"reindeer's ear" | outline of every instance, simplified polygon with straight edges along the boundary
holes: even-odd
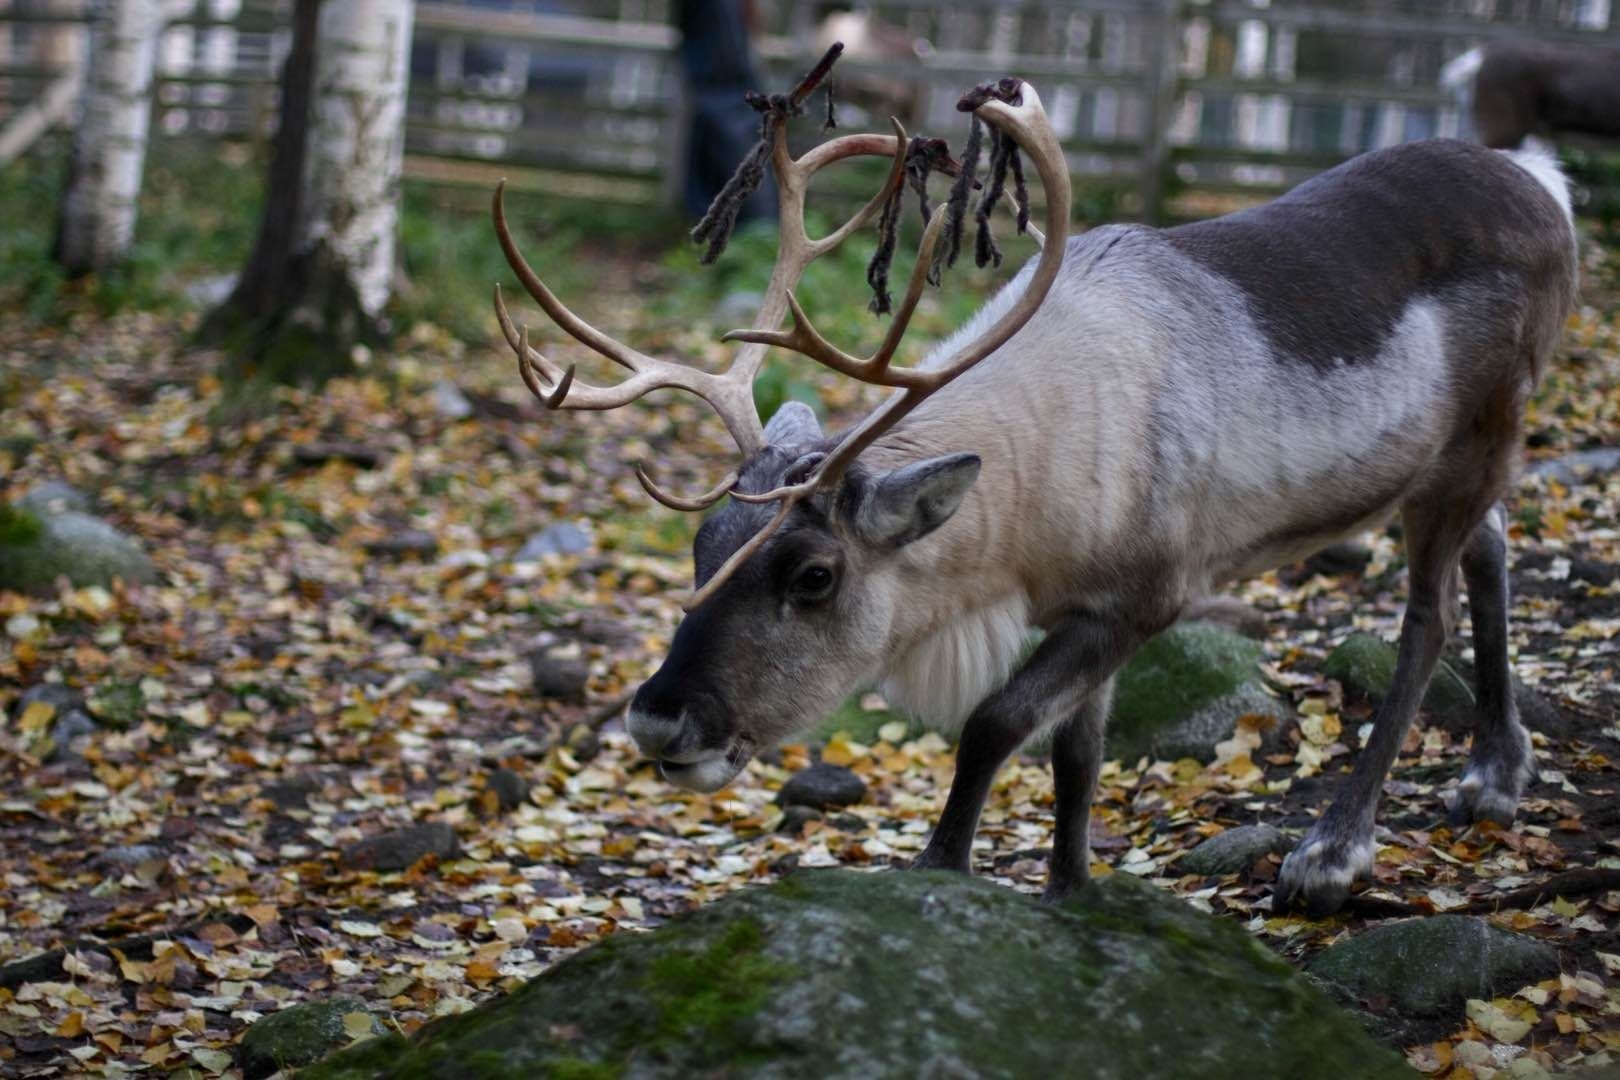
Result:
[[[977,454],[957,453],[917,462],[877,478],[862,497],[855,514],[856,529],[863,540],[880,547],[897,548],[923,537],[946,522],[956,511],[979,474],[981,461]]]
[[[764,433],[767,445],[791,448],[817,441],[822,438],[822,430],[814,412],[807,404],[797,401],[788,401],[783,403],[765,426]]]

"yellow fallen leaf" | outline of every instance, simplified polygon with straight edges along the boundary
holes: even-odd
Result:
[[[1483,1032],[1501,1043],[1517,1043],[1528,1035],[1533,1026],[1532,1022],[1510,1016],[1494,1003],[1471,998],[1466,1005],[1466,1016]]]
[[[343,1014],[343,1025],[346,1033],[351,1040],[358,1040],[371,1037],[374,1032],[372,1015],[364,1011],[356,1011]]]
[[[45,731],[56,714],[55,705],[45,701],[33,701],[24,709],[18,723],[20,730],[26,734],[35,734]]]

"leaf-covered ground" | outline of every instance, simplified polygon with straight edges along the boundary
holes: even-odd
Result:
[[[645,458],[676,488],[709,487],[728,453],[713,420],[678,398],[618,414],[542,417],[495,349],[465,346],[425,322],[404,334],[386,375],[334,384],[318,394],[288,391],[247,413],[224,402],[213,356],[183,348],[191,315],[121,315],[48,328],[19,318],[0,323],[0,497],[59,479],[93,495],[99,512],[143,542],[162,572],[159,587],[68,590],[44,599],[0,592],[0,965],[0,998],[0,1073],[26,1076],[180,1069],[230,1073],[232,1045],[248,1023],[288,1002],[339,992],[357,995],[404,1031],[498,993],[606,934],[641,930],[728,890],[803,866],[883,866],[919,852],[951,777],[951,747],[886,714],[871,696],[847,708],[828,736],[783,749],[713,797],[675,791],[634,754],[616,719],[628,691],[656,664],[677,620],[693,521],[647,503],[625,463]],[[1620,1059],[1620,890],[1608,888],[1620,856],[1620,472],[1568,486],[1527,478],[1514,495],[1517,671],[1558,705],[1558,720],[1537,736],[1539,777],[1513,830],[1448,831],[1439,797],[1459,772],[1468,733],[1419,723],[1388,785],[1375,885],[1338,919],[1271,918],[1269,863],[1253,876],[1206,878],[1179,873],[1176,860],[1205,836],[1241,822],[1305,825],[1360,742],[1367,717],[1316,672],[1327,650],[1353,628],[1394,636],[1404,587],[1398,544],[1377,535],[1366,572],[1327,577],[1292,568],[1243,585],[1239,593],[1267,616],[1267,673],[1292,694],[1300,719],[1281,752],[1253,760],[1240,733],[1218,763],[1119,761],[1106,766],[1095,830],[1096,872],[1140,874],[1244,925],[1288,957],[1302,960],[1344,934],[1404,913],[1502,908],[1492,920],[1561,946],[1564,977],[1474,1009],[1465,1027],[1428,1033],[1407,1050],[1412,1064],[1435,1075],[1488,1076]],[[1620,320],[1615,266],[1591,249],[1586,300],[1532,417],[1532,458],[1620,442]],[[994,790],[975,856],[978,871],[1024,890],[1042,884],[1053,787],[1044,766],[1030,758],[1008,767]],[[641,296],[680,287],[682,270],[607,259],[582,310],[641,343],[716,358],[715,321],[683,322],[643,306]],[[772,798],[787,777],[817,757],[854,768],[871,788],[866,802],[788,834]],[[22,691],[56,681],[84,695],[101,729],[65,748],[51,745],[52,709],[15,707]],[[582,554],[515,560],[527,538],[555,523],[579,523],[592,542]],[[387,833],[426,823],[424,855],[402,870],[375,869]],[[535,691],[532,657],[550,682],[585,664],[583,698]],[[859,404],[848,389],[800,374],[785,393],[819,385],[835,419]],[[474,411],[453,419],[442,379],[458,383]]]

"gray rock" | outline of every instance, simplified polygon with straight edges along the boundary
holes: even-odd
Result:
[[[582,554],[590,550],[593,540],[588,530],[580,525],[572,522],[556,522],[529,538],[513,557],[514,562],[535,562],[547,556],[561,556]]]
[[[509,812],[526,803],[530,790],[530,785],[526,779],[511,769],[501,768],[492,771],[486,778],[485,789],[494,794],[500,811]]]
[[[48,735],[50,748],[46,761],[55,761],[75,757],[74,740],[94,734],[100,727],[85,709],[85,701],[80,693],[64,685],[55,683],[40,683],[29,688],[21,695],[14,710],[14,720],[20,719],[29,707],[37,703],[47,703],[54,710]]]
[[[784,784],[777,797],[777,803],[786,806],[807,806],[820,810],[857,804],[865,798],[867,790],[864,780],[847,768],[826,763],[817,763],[795,774]]]
[[[33,592],[48,591],[58,576],[66,576],[75,586],[110,585],[117,578],[129,583],[150,583],[156,576],[150,560],[135,542],[101,520],[75,510],[42,514],[14,507],[0,507],[0,587]]]
[[[442,418],[453,421],[464,419],[472,415],[476,409],[456,383],[448,379],[440,379],[434,385],[431,393],[434,410]]]
[[[316,1062],[335,1049],[348,1045],[354,1039],[345,1021],[350,1015],[366,1015],[372,1035],[386,1034],[382,1024],[370,1014],[364,1001],[350,996],[338,996],[321,1000],[300,1003],[262,1017],[244,1032],[238,1048],[238,1061],[247,1080],[259,1080],[282,1070],[298,1068]]]
[[[1524,471],[1526,475],[1549,478],[1567,486],[1576,484],[1596,473],[1608,473],[1620,469],[1620,447],[1604,447],[1577,451],[1560,457],[1530,463]]]
[[[1412,1076],[1399,1056],[1375,1044],[1348,1013],[1232,923],[1198,912],[1170,894],[1124,874],[1114,874],[1060,907],[962,874],[805,872],[770,886],[740,890],[645,934],[616,934],[551,968],[528,985],[460,1016],[429,1023],[412,1036],[375,1040],[341,1052],[300,1076],[302,1080],[395,1076],[442,1078],[479,1075],[799,1078],[1073,1076],[1079,1071],[1093,1080],[1151,1080],[1174,1077],[1394,1078]]]
[[[280,810],[285,811],[307,808],[309,796],[320,791],[323,784],[316,778],[311,776],[296,776],[265,785],[260,790],[261,797],[268,799]]]
[[[532,675],[534,692],[541,698],[576,704],[584,702],[590,667],[582,656],[552,647],[533,650],[526,657]]]
[[[1391,1013],[1460,1020],[1467,999],[1508,995],[1525,986],[1559,974],[1558,950],[1547,944],[1495,928],[1481,918],[1448,913],[1388,923],[1338,942],[1312,960],[1306,971],[1330,985],[1340,998]]]
[[[426,856],[433,855],[443,859],[453,857],[461,852],[453,827],[443,823],[427,822],[366,838],[348,846],[342,851],[342,861],[348,868],[384,872],[405,870]]]
[[[89,514],[93,509],[90,497],[62,481],[47,481],[37,485],[15,501],[14,505],[43,517],[68,511]]]
[[[1263,651],[1258,644],[1228,630],[1205,622],[1180,622],[1155,637],[1135,655],[1118,676],[1108,735],[1107,754],[1130,761],[1145,754],[1164,759],[1191,757],[1206,762],[1214,759],[1216,744],[1231,737],[1238,720],[1247,715],[1265,716],[1268,745],[1274,742],[1294,715],[1290,706],[1268,695],[1260,682],[1258,663]]]
[[[1370,633],[1357,632],[1348,636],[1323,662],[1321,674],[1338,680],[1351,701],[1376,704],[1386,695],[1393,681],[1397,652],[1395,646]],[[1473,713],[1475,702],[1474,691],[1449,663],[1443,660],[1437,664],[1422,704],[1426,711],[1444,716],[1463,716]]]
[[[1265,823],[1231,828],[1203,841],[1175,865],[1180,872],[1210,876],[1241,873],[1267,854],[1289,850],[1293,845],[1292,839],[1273,826]]]

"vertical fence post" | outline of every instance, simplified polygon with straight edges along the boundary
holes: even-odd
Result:
[[[1181,17],[1181,0],[1158,0],[1143,5],[1145,12],[1144,35],[1146,70],[1146,109],[1141,151],[1139,185],[1143,219],[1153,225],[1163,219],[1164,188],[1169,164],[1169,130],[1175,106],[1180,47]]]

